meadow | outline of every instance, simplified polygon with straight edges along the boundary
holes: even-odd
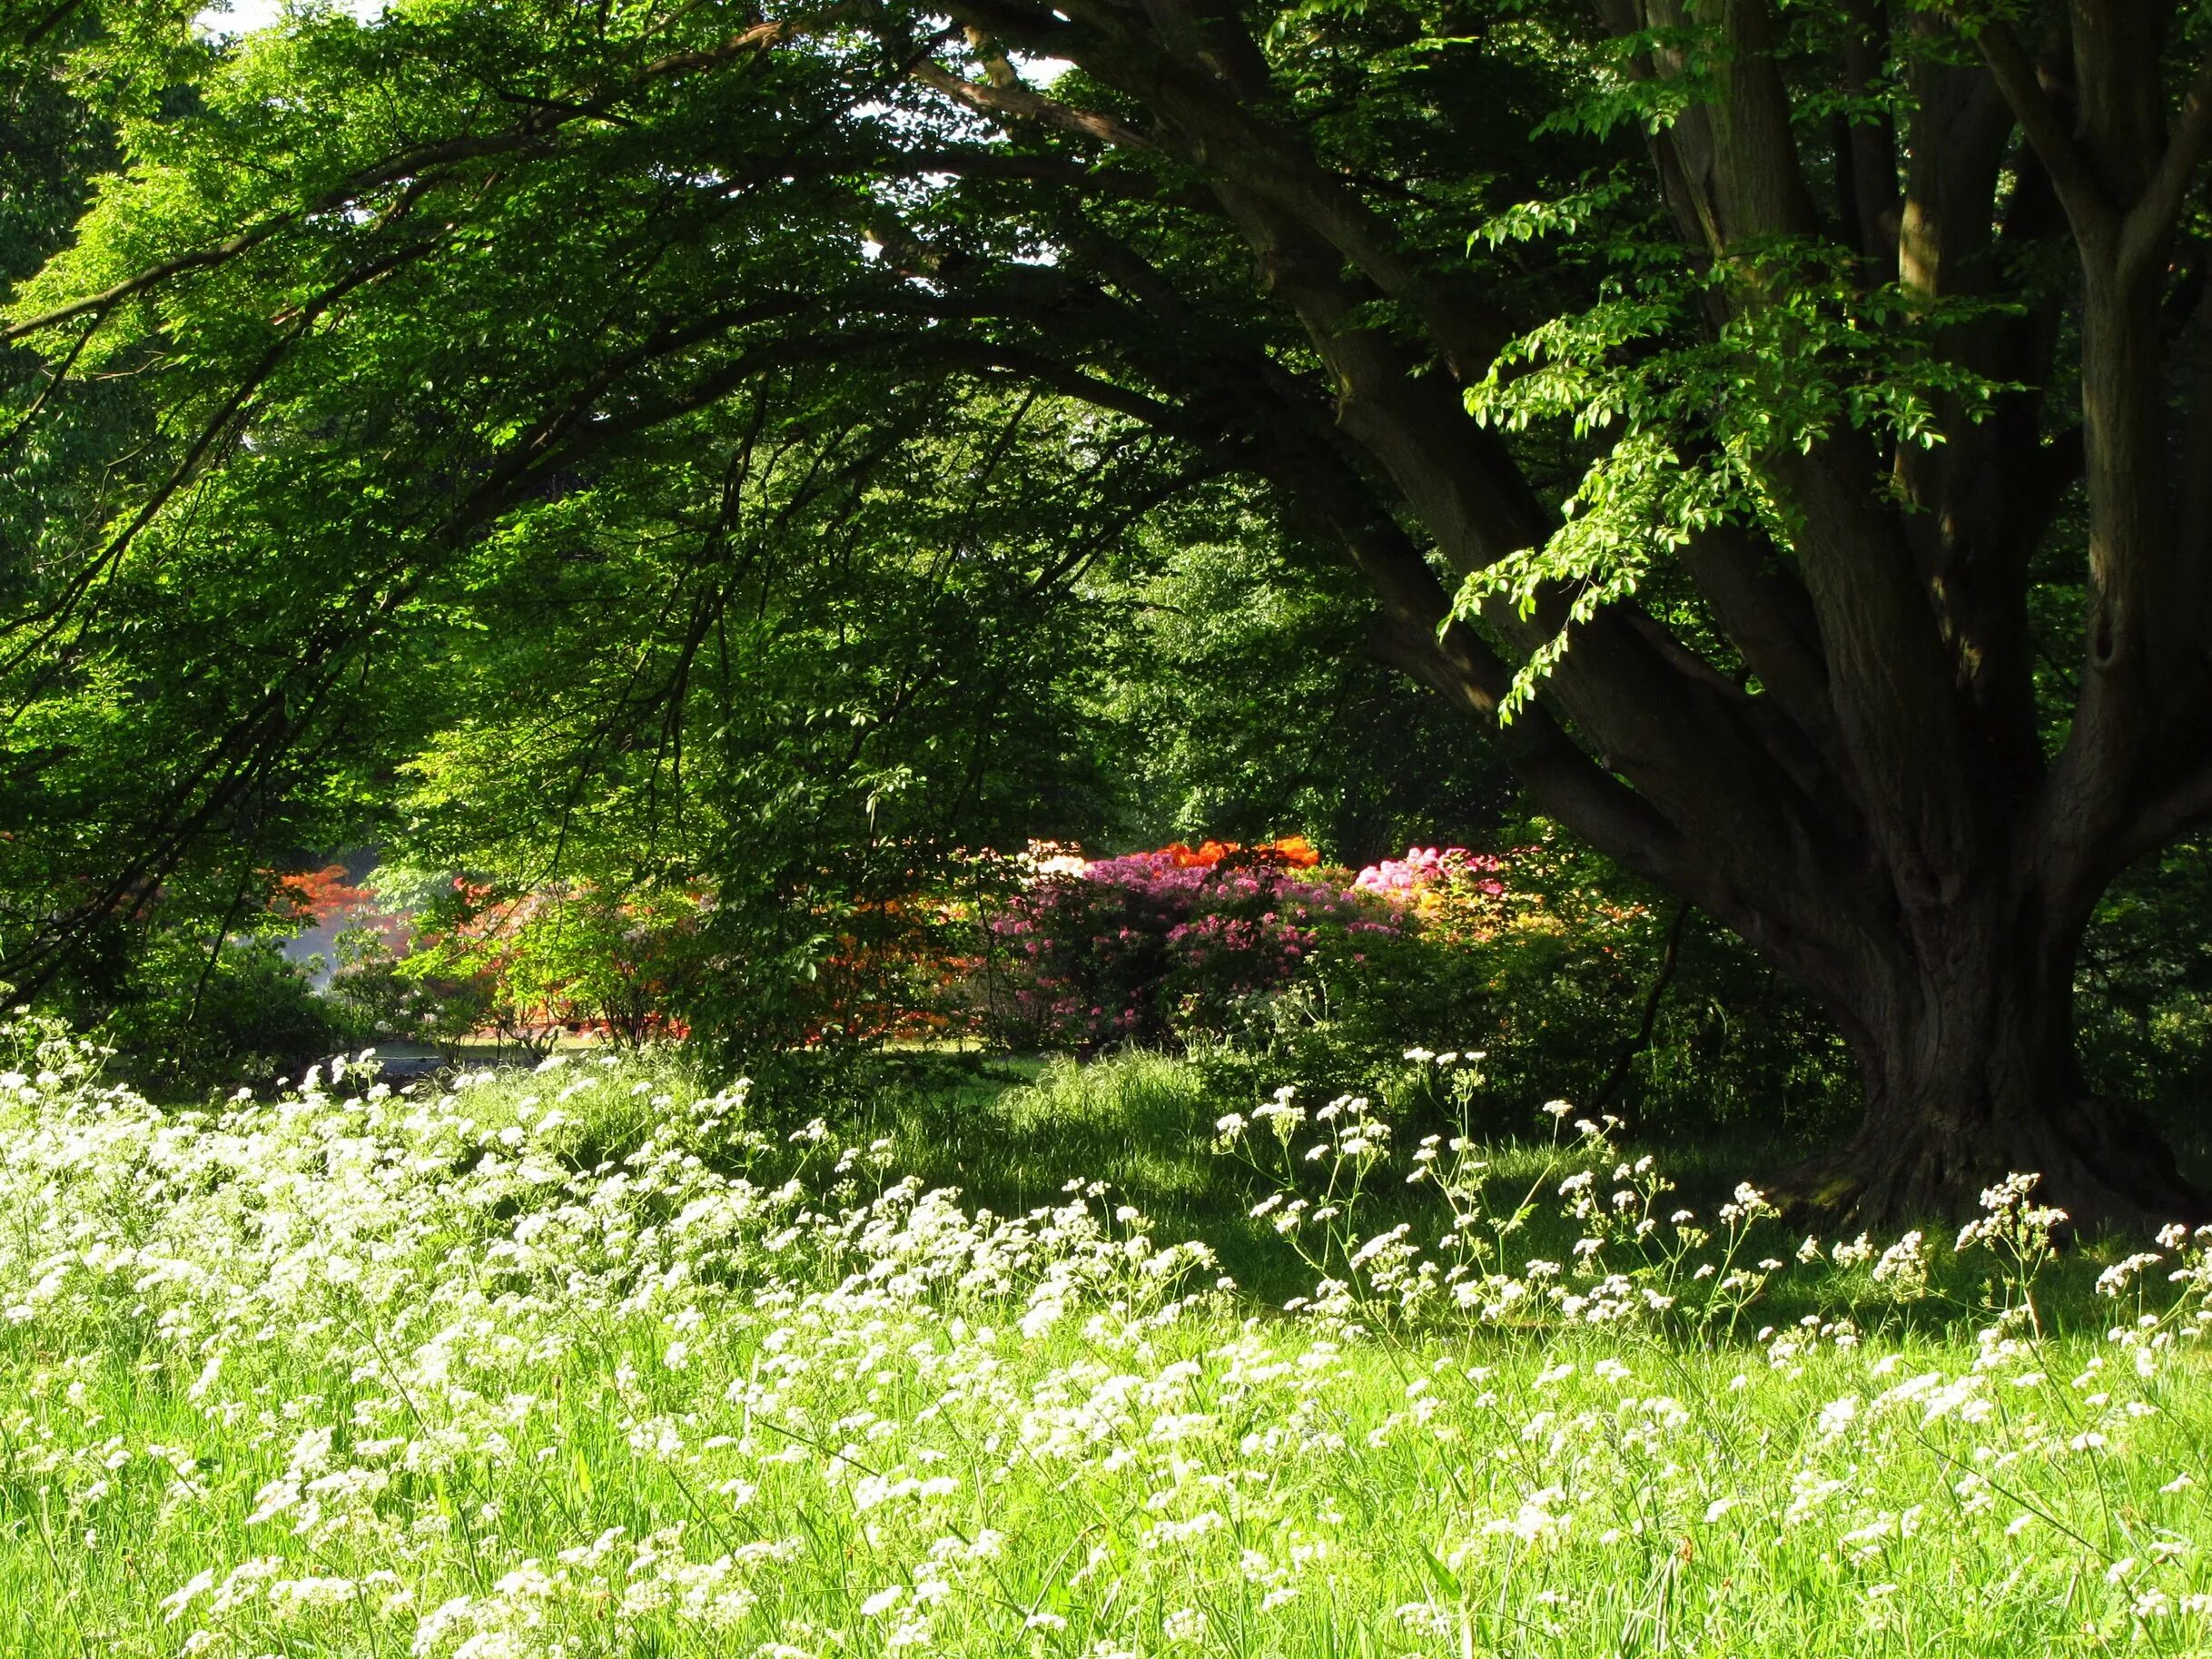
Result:
[[[2212,1231],[2072,1242],[2025,1180],[1999,1188],[1959,1236],[1808,1239],[1707,1168],[1683,1180],[1564,1101],[1532,1110],[1526,1137],[1481,1145],[1393,1102],[1272,1090],[1219,1111],[1187,1062],[1139,1053],[901,1094],[841,1128],[663,1059],[581,1058],[395,1089],[341,1062],[279,1093],[180,1111],[104,1081],[96,1051],[21,1015],[0,1039],[0,1621],[21,1654],[577,1659],[638,1655],[974,1655],[2005,1654],[2212,1652],[2212,1512],[2202,1484],[2211,1435]],[[1471,1060],[1425,1055],[1439,1100],[1465,1098]]]

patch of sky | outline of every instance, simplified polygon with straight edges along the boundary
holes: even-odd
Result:
[[[240,37],[271,26],[285,14],[288,0],[219,0],[195,14],[193,25],[203,37]],[[362,22],[373,22],[385,11],[389,0],[329,0],[335,8],[347,11]]]
[[[1009,54],[1008,60],[1027,84],[1039,88],[1048,88],[1064,74],[1074,66],[1071,61],[1055,57],[1033,56],[1016,53]]]

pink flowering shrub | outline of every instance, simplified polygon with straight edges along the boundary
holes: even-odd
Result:
[[[1323,949],[1358,957],[1368,943],[1397,937],[1403,925],[1397,907],[1380,895],[1353,890],[1342,873],[1328,874],[1275,848],[1220,849],[1209,843],[1205,857],[1180,846],[1097,861],[1077,873],[1049,876],[1019,898],[992,926],[1018,971],[1012,1020],[1016,1040],[1092,1050],[1119,1040],[1156,1044],[1221,1024],[1238,1002],[1278,991],[1296,978]]]
[[[1487,943],[1509,923],[1516,897],[1528,897],[1508,886],[1509,862],[1532,851],[1526,847],[1501,855],[1476,853],[1464,847],[1435,848],[1409,847],[1402,858],[1382,860],[1361,870],[1352,883],[1356,890],[1386,898],[1408,918],[1417,918],[1421,933],[1434,943],[1464,944]]]
[[[1401,859],[1385,859],[1361,869],[1353,884],[1357,889],[1409,901],[1418,894],[1448,879],[1453,871],[1476,856],[1460,846],[1447,849],[1410,847]],[[1495,868],[1497,861],[1485,860],[1488,867]]]
[[[1042,870],[995,920],[988,994],[995,1033],[1012,1044],[1095,1050],[1118,1042],[1202,1047],[1205,1064],[1276,1082],[1289,1076],[1320,1091],[1380,1094],[1418,1104],[1444,1074],[1414,1056],[1422,1047],[1483,1054],[1478,1098],[1434,1104],[1438,1121],[1471,1118],[1481,1133],[1515,1133],[1545,1099],[1599,1097],[1622,1114],[1689,1128],[1789,1114],[1811,1121],[1849,1099],[1849,1071],[1815,1010],[1787,1007],[1747,1022],[1736,1011],[1776,993],[1749,957],[1697,926],[1672,934],[1672,913],[1604,861],[1542,830],[1532,841],[1491,854],[1453,846],[1413,847],[1357,871],[1323,865],[1302,843],[1248,850],[1211,842],[1087,863],[1070,856]]]

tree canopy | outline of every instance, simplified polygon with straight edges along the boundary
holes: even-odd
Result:
[[[1706,911],[1808,992],[1845,1035],[1867,1085],[1865,1129],[1802,1190],[1836,1209],[1909,1210],[2020,1167],[2083,1211],[2170,1210],[2195,1201],[2134,1114],[2082,1085],[2069,1014],[2080,932],[2116,873],[2212,814],[2211,506],[2200,163],[2212,133],[2206,19],[2159,0],[1962,6],[1725,0],[1313,0],[1267,8],[1183,0],[772,5],[400,0],[371,20],[312,6],[238,43],[197,43],[180,18],[89,4],[19,50],[112,128],[120,154],[64,248],[15,289],[0,339],[36,354],[12,393],[22,447],[96,394],[116,405],[12,514],[0,677],[9,696],[9,974],[37,974],[162,887],[243,879],[225,847],[278,844],[407,763],[420,811],[479,841],[588,795],[613,856],[650,858],[682,805],[698,835],[869,847],[904,798],[956,835],[1042,828],[1087,783],[1071,726],[1097,713],[1101,601],[1127,602],[1148,561],[1250,525],[1269,590],[1346,595],[1364,646],[1485,733],[1539,806],[1633,871]],[[1313,586],[1324,551],[1360,583]]]

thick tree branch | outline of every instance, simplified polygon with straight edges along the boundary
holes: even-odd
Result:
[[[1835,754],[1834,716],[1814,608],[1801,582],[1781,567],[1754,535],[1735,525],[1721,521],[1694,535],[1680,551],[1683,563],[1730,642],[1811,743],[1824,753]]]
[[[1852,242],[1877,277],[1894,274],[1900,239],[1900,202],[1897,136],[1894,121],[1885,107],[1871,120],[1855,112],[1840,113],[1835,119],[1838,211]],[[1841,52],[1843,84],[1848,94],[1863,98],[1875,97],[1889,55],[1891,24],[1883,0],[1842,0],[1848,28]]]
[[[0,327],[0,344],[5,344],[89,314],[104,314],[118,304],[179,275],[227,262],[298,221],[301,214],[287,213],[262,222],[217,243],[156,263],[104,290]]]
[[[2014,34],[2003,20],[1990,20],[1973,30],[1962,30],[1977,42],[2000,91],[2045,167],[2083,247],[2108,258],[2117,252],[2121,217]]]
[[[1336,249],[1386,295],[1407,303],[1459,379],[1478,377],[1513,331],[1499,312],[1460,283],[1442,281],[1400,245],[1396,231],[1338,180],[1317,164],[1305,146],[1241,104],[1237,86],[1249,86],[1255,72],[1248,67],[1231,81],[1201,64],[1179,60],[1160,35],[1134,34],[1123,19],[1104,15],[1099,27],[1067,34],[1059,47],[1096,77],[1142,101],[1163,123],[1160,143],[1208,176],[1271,202]],[[1185,33],[1210,43],[1210,51],[1241,64],[1259,61],[1247,38],[1239,49],[1222,38],[1242,28],[1233,19],[1216,14],[1205,18],[1203,30]],[[953,6],[953,13],[982,29],[1003,29],[1006,6],[964,4]]]
[[[2113,849],[2110,861],[2118,868],[2168,844],[2179,836],[2212,823],[2212,755],[2206,755],[2153,795],[2135,816]],[[2212,704],[2198,703],[2196,712],[2197,720],[2212,719]]]
[[[1714,95],[1694,99],[1653,143],[1661,153],[1663,183],[1687,246],[1719,258],[1750,240],[1814,234],[1819,228],[1799,157],[1775,45],[1775,21],[1768,0],[1719,0],[1693,13],[1678,0],[1595,0],[1600,21],[1615,37],[1627,38],[1656,29],[1688,35],[1702,27],[1716,30],[1725,51],[1714,75]],[[1669,45],[1640,53],[1629,61],[1629,72],[1642,80],[1678,80],[1691,68],[1685,52]]]
[[[1040,94],[1023,86],[979,84],[953,74],[933,63],[925,61],[913,67],[913,79],[979,113],[1007,120],[1038,123],[1084,139],[1140,153],[1156,153],[1160,148],[1152,139],[1111,116],[1087,110]]]
[[[578,113],[592,113],[603,101],[625,95],[636,85],[716,67],[742,59],[749,59],[809,34],[865,17],[870,8],[855,2],[833,5],[813,14],[773,19],[737,31],[714,45],[687,52],[667,54],[644,65],[632,80],[615,88],[587,95],[575,106]]]
[[[1986,291],[1995,276],[1987,258],[1994,241],[1993,203],[2015,118],[1994,78],[1984,65],[1916,59],[1907,72],[1913,102],[1898,243],[1900,281],[1930,300]],[[1932,19],[1919,19],[1919,38],[1931,49],[1946,44]]]
[[[2118,258],[2123,270],[2141,265],[2155,258],[2174,226],[2196,172],[2212,143],[2212,54],[2199,66],[2182,102],[2177,124],[2142,196],[2128,212],[2120,238]]]
[[[24,31],[14,44],[15,51],[26,51],[36,45],[83,7],[85,0],[60,0],[59,4]]]
[[[1949,659],[1932,611],[1905,550],[1894,513],[1878,501],[1871,488],[1879,473],[1868,447],[1853,433],[1832,438],[1811,455],[1776,457],[1773,473],[1795,520],[1791,533],[1820,627],[1830,694],[1855,793],[1876,829],[1886,862],[1901,891],[1924,901],[1938,901],[1945,876],[1975,844],[1980,835]]]

